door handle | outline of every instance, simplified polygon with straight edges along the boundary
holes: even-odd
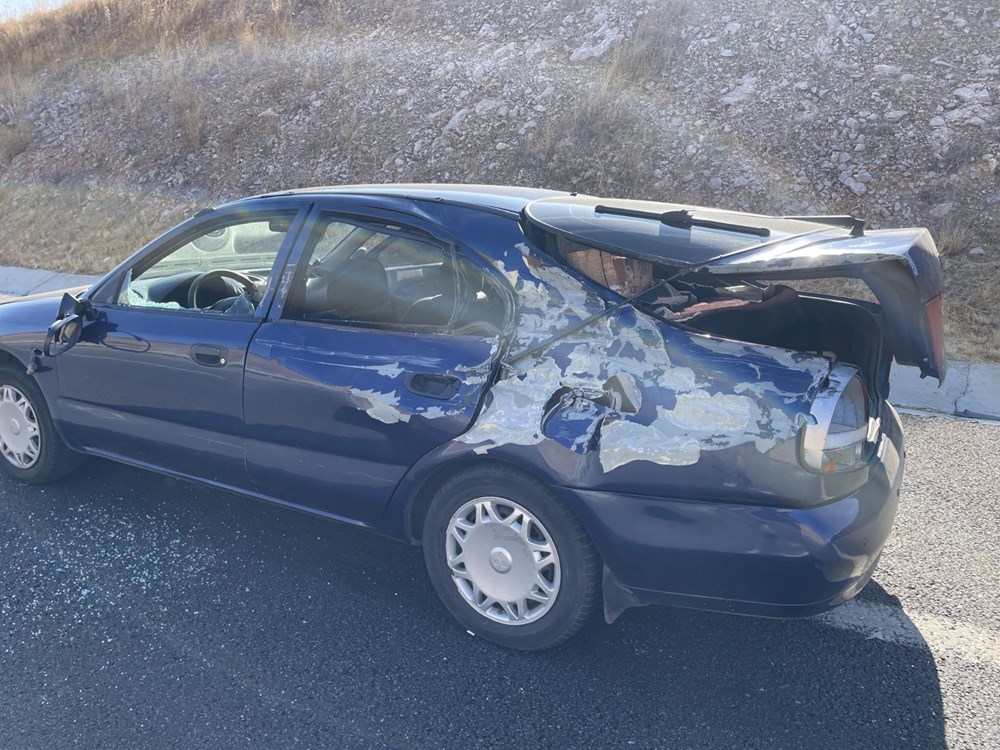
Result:
[[[449,400],[458,394],[463,381],[459,377],[452,375],[444,375],[433,373],[407,373],[404,377],[404,386],[412,393],[430,398],[441,400]]]
[[[190,355],[194,362],[200,365],[212,367],[223,367],[227,365],[229,361],[229,353],[227,348],[221,346],[208,344],[196,344],[191,347]]]

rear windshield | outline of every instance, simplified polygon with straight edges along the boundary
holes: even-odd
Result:
[[[601,248],[614,253],[669,265],[672,261],[684,264],[705,262],[720,255],[745,250],[797,235],[830,230],[829,226],[808,222],[671,204],[640,201],[621,201],[572,196],[534,201],[525,208],[524,217],[528,234],[552,233],[590,247]],[[609,206],[617,209],[656,214],[687,209],[695,222],[712,221],[730,224],[733,228],[721,229],[694,225],[689,227],[673,226],[653,218],[606,213],[594,210],[599,206]]]

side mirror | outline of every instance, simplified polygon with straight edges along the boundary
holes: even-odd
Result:
[[[43,346],[43,353],[47,356],[57,356],[65,352],[78,342],[82,334],[83,322],[81,317],[75,313],[54,322],[48,329]]]
[[[96,311],[88,299],[79,300],[68,293],[63,295],[56,321],[48,328],[43,346],[43,353],[47,356],[58,356],[72,347],[80,340],[85,320],[93,320],[97,318]]]
[[[97,312],[88,298],[79,299],[68,293],[64,293],[59,306],[57,317],[57,321],[70,315],[75,314],[89,321],[97,319]]]

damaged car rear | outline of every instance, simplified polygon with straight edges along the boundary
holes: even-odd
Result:
[[[894,519],[903,468],[902,428],[888,398],[892,362],[941,380],[945,374],[941,313],[942,274],[933,240],[924,229],[867,231],[850,217],[770,217],[661,203],[604,199],[548,191],[480,186],[392,185],[298,191],[235,202],[200,215],[143,249],[83,294],[0,305],[0,411],[5,469],[19,479],[42,482],[65,473],[50,457],[87,452],[193,479],[421,544],[431,581],[448,610],[468,631],[520,650],[550,647],[570,637],[597,611],[610,623],[629,606],[659,603],[751,615],[793,617],[819,613],[852,598],[870,579]],[[878,302],[807,293],[795,285],[829,277],[860,280]],[[200,374],[209,373],[215,407],[197,396]],[[143,376],[142,387],[113,388],[115,380]],[[170,365],[169,378],[141,364]]]

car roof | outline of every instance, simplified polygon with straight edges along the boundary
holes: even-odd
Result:
[[[487,209],[519,212],[532,200],[569,195],[562,191],[524,187],[469,184],[408,183],[404,184],[373,184],[313,187],[265,194],[255,198],[302,196],[312,197],[344,195],[377,196],[454,203]]]

